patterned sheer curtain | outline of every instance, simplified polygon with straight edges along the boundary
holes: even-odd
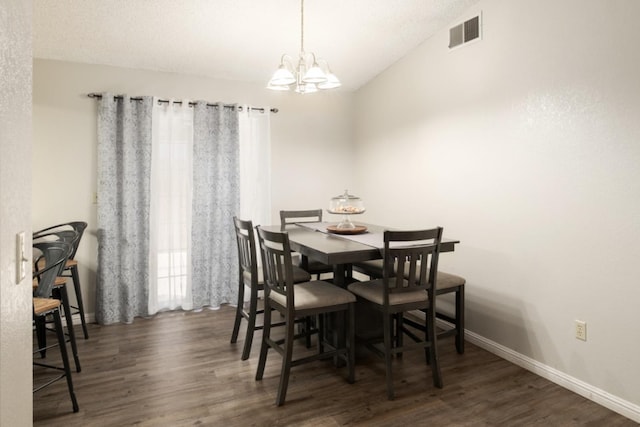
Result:
[[[223,105],[209,106],[204,102],[198,102],[194,107],[194,135],[193,166],[194,177],[193,200],[193,219],[191,233],[193,248],[192,262],[194,307],[210,306],[214,307],[237,300],[237,249],[232,217],[240,211],[239,133],[237,108]]]
[[[147,96],[134,101],[126,96],[115,100],[113,94],[106,93],[98,101],[98,151],[97,180],[98,202],[97,211],[98,233],[98,258],[96,300],[96,320],[100,323],[131,322],[134,317],[148,315],[149,265],[148,261],[149,245],[149,207],[152,131],[152,113],[153,99]]]
[[[238,115],[236,108],[197,102],[190,105],[186,99],[179,102],[154,102],[153,146],[151,190],[150,288],[149,299],[150,313],[181,308],[187,310],[212,307],[235,300],[237,289],[234,283],[237,269],[234,237],[231,219],[239,210],[239,154]]]
[[[197,309],[235,302],[237,298],[237,253],[232,217],[240,213],[241,188],[240,119],[237,108],[219,104],[212,106],[203,102],[159,103],[145,96],[141,101],[132,101],[127,97],[114,101],[113,95],[103,94],[98,107],[98,186],[99,198],[98,209],[99,253],[97,319],[100,323],[131,322],[135,316],[146,316],[165,309]],[[255,182],[269,189],[270,183],[265,175]],[[248,157],[249,161],[268,162],[268,156],[259,159]]]

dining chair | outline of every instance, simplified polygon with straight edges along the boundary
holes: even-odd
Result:
[[[264,280],[263,269],[259,265],[252,221],[233,217],[237,243],[239,267],[239,286],[235,320],[231,339],[231,343],[236,343],[242,319],[247,320],[247,327],[243,351],[241,359],[245,361],[249,358],[253,339],[254,331],[263,329],[263,325],[256,325],[257,315],[265,313],[264,309],[258,309],[259,292],[264,290]],[[293,266],[293,283],[307,282],[311,280],[310,274],[297,266]],[[245,291],[248,287],[249,293],[248,310],[245,309]]]
[[[280,210],[281,228],[282,231],[286,231],[289,226],[301,223],[318,222],[322,222],[323,213],[322,209],[312,209],[310,210]],[[308,257],[300,254],[295,254],[300,258],[299,266],[313,275],[316,275],[318,280],[320,279],[320,274],[333,273],[333,266],[325,264],[321,262],[313,260],[309,260]]]
[[[400,356],[406,350],[413,347],[424,348],[427,361],[431,367],[434,387],[442,388],[442,380],[437,349],[437,336],[435,332],[436,276],[440,246],[443,230],[441,226],[433,229],[410,231],[384,231],[384,239],[383,278],[364,282],[356,282],[349,285],[348,289],[358,297],[358,303],[367,304],[382,314],[383,326],[382,350],[378,336],[364,342],[368,348],[377,354],[384,357],[385,364],[387,396],[389,400],[394,399],[394,393],[392,369],[392,357],[396,355]],[[425,310],[424,330],[425,336],[421,338],[407,330],[403,325],[403,313],[419,309]],[[403,332],[412,338],[411,342],[403,342]],[[417,280],[408,280],[406,275]]]
[[[88,224],[82,221],[73,221],[56,225],[34,232],[33,237],[34,239],[51,232],[56,231],[65,231],[71,229],[77,233],[77,237],[72,249],[72,253],[67,261],[63,272],[62,277],[68,277],[72,279],[76,298],[77,306],[70,305],[72,309],[75,310],[74,314],[79,314],[83,331],[84,339],[89,339],[87,322],[86,320],[81,285],[78,270],[78,262],[75,258],[81,239]]]
[[[54,280],[50,296],[61,301],[64,312],[65,323],[67,327],[65,334],[68,338],[67,340],[70,344],[77,372],[81,372],[81,367],[77,347],[75,331],[73,323],[73,313],[67,289],[67,277],[63,276],[63,271],[65,270],[68,260],[67,258],[59,274]],[[56,241],[67,243],[70,247],[69,255],[70,257],[79,237],[77,233],[73,230],[57,230],[46,233],[38,234],[33,239],[34,247],[41,243]],[[42,266],[44,259],[40,258],[34,265],[36,269]],[[46,340],[46,335],[40,335],[43,340]],[[46,350],[41,351],[44,357]],[[36,327],[44,327],[37,323]],[[44,344],[41,348],[47,348]]]
[[[436,317],[454,326],[450,328],[446,327],[438,330],[438,338],[444,338],[448,336],[454,336],[456,351],[460,354],[464,354],[464,346],[465,322],[464,318],[465,310],[465,290],[466,278],[439,270],[437,274],[436,285],[436,295],[441,295],[455,293],[455,300],[453,313],[446,312],[436,307]],[[379,259],[354,263],[353,269],[368,276],[371,279],[379,279],[383,277],[383,260]],[[406,323],[411,324],[415,327],[420,328],[422,323],[421,321],[414,322],[411,317],[423,317],[424,313],[413,312],[411,316],[405,319]]]
[[[283,357],[279,383],[276,399],[276,406],[284,404],[288,386],[291,368],[307,362],[334,357],[345,361],[348,370],[347,381],[352,384],[355,379],[355,351],[354,347],[355,327],[354,305],[356,298],[351,292],[324,281],[311,281],[294,285],[294,280],[289,237],[287,232],[272,232],[258,226],[257,229],[264,273],[265,307],[266,313],[273,308],[284,316],[284,326],[285,330],[283,339],[274,339],[271,335],[272,326],[269,316],[265,317],[262,343],[256,376],[256,380],[262,380],[269,349],[274,349]],[[305,318],[309,316],[318,316],[320,328],[318,335],[318,349],[314,354],[293,359],[293,343],[296,337],[294,330],[294,321],[298,318]],[[339,323],[343,326],[334,332],[338,339],[329,343],[322,328],[325,323],[322,317],[328,314],[341,315],[347,319]]]
[[[45,325],[47,317],[52,317],[63,366],[61,367],[43,363],[33,358],[34,365],[62,372],[53,378],[49,378],[37,386],[34,380],[33,394],[59,380],[65,378],[72,405],[73,412],[78,412],[79,408],[73,386],[70,365],[66,345],[66,340],[60,314],[61,301],[50,297],[55,280],[64,268],[65,263],[72,249],[70,245],[61,241],[36,243],[34,247],[34,265],[40,264],[40,268],[33,268],[33,280],[37,285],[34,291],[33,302],[33,323]],[[42,354],[44,340],[37,338],[38,348],[34,350],[34,355],[38,353]],[[36,328],[36,334],[46,334],[47,328]]]

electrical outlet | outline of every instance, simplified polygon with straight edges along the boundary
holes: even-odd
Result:
[[[577,320],[575,320],[575,338],[584,341],[588,340],[587,339],[586,330],[586,326],[587,326],[585,321]]]

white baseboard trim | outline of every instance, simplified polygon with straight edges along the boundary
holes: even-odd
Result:
[[[72,315],[72,319],[73,325],[77,327],[81,327],[81,320],[80,315],[76,313]],[[88,324],[91,323],[95,323],[95,317],[93,313],[85,313],[85,319]],[[63,323],[64,325],[64,320]]]
[[[471,331],[465,330],[465,339],[470,342],[496,355],[561,386],[632,420],[636,422],[640,423],[640,406],[634,404],[568,375],[488,339],[481,336]]]

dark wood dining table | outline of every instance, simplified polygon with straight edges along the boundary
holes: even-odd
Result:
[[[353,240],[356,236],[342,235],[329,232],[326,227],[337,223],[325,222],[321,223],[305,223],[289,225],[283,230],[288,233],[291,246],[293,250],[310,259],[334,266],[333,284],[344,287],[352,280],[352,263],[383,258],[381,250],[383,244],[382,235],[384,231],[392,228],[370,224],[359,224],[367,227],[367,239]],[[441,243],[441,252],[453,252],[459,240],[444,239]],[[263,228],[272,231],[282,231],[282,225],[263,226]],[[362,243],[362,241],[371,242],[368,244]]]

